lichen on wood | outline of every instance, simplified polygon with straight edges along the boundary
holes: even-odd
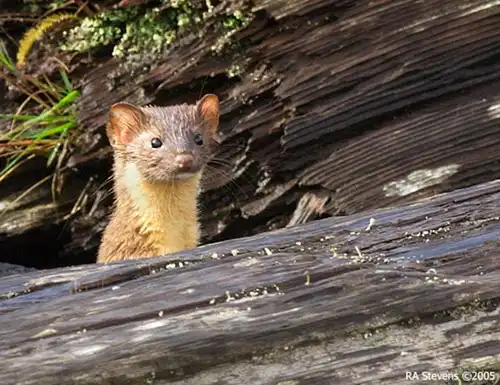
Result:
[[[215,17],[214,6],[209,2],[205,2],[181,0],[177,1],[163,0],[163,6],[149,8],[142,12],[138,6],[123,7],[115,6],[108,10],[104,10],[93,17],[88,17],[82,20],[81,24],[65,32],[65,41],[60,44],[61,49],[72,52],[83,52],[112,45],[112,56],[121,60],[140,62],[158,60],[174,41],[189,33],[201,32],[199,38],[203,38],[203,26],[211,18]],[[246,13],[238,9],[221,18],[216,27],[221,35],[218,44],[214,46],[213,50],[220,54],[234,32],[246,26],[252,20]]]

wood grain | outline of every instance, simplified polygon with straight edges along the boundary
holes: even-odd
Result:
[[[8,276],[0,280],[0,383],[5,384],[260,384],[405,384],[405,371],[458,372],[469,369],[500,371],[500,316],[499,312],[500,256],[498,241],[500,234],[500,180],[402,206],[383,209],[340,218],[330,218],[258,235],[204,246],[194,250],[147,260],[73,267]]]
[[[49,266],[75,263],[75,256],[93,261],[112,198],[103,199],[110,186],[103,184],[110,171],[110,160],[103,128],[110,104],[124,100],[141,105],[151,103],[160,105],[193,101],[205,92],[217,93],[222,101],[221,132],[223,142],[215,163],[206,174],[205,189],[202,197],[204,241],[218,241],[284,227],[288,224],[327,216],[353,214],[363,210],[397,204],[500,178],[499,104],[500,100],[500,32],[498,26],[500,7],[497,3],[478,0],[440,0],[417,2],[408,0],[354,1],[343,0],[285,1],[255,0],[251,4],[235,0],[222,1],[199,34],[189,34],[170,47],[159,62],[145,64],[145,70],[132,72],[105,54],[75,62],[73,74],[83,93],[78,103],[79,120],[86,133],[74,144],[76,152],[71,160],[73,172],[67,179],[67,190],[77,180],[95,179],[79,209],[64,226],[54,225],[50,234],[61,241]],[[253,22],[233,35],[234,48],[215,56],[211,48],[220,37],[213,28],[228,11],[240,8],[247,4]],[[0,253],[7,262],[19,262],[20,235],[5,231]],[[57,225],[73,206],[52,207],[46,221]],[[325,202],[319,210],[313,210],[304,202],[319,191]],[[228,72],[236,63],[244,68],[240,76],[229,77]],[[42,224],[30,222],[25,232],[40,228]],[[41,202],[30,203],[30,207],[47,204],[49,196]],[[72,192],[71,198],[74,203],[80,195]],[[8,220],[25,223],[14,215]],[[20,182],[17,191],[27,186]],[[40,235],[37,245],[46,237]]]

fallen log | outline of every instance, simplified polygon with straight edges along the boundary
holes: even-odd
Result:
[[[467,371],[482,371],[489,384],[495,383],[491,373],[500,374],[500,247],[500,179],[415,203],[337,218],[330,218],[245,238],[230,240],[148,260],[72,267],[7,276],[0,279],[0,383],[7,385],[84,384],[282,384],[408,384],[408,373],[418,373],[411,383],[442,384],[443,380],[425,381],[425,372],[437,375],[463,375]]]
[[[203,92],[215,92],[222,100],[221,132],[223,141],[218,157],[228,164],[221,178],[219,169],[207,174],[204,193],[202,197],[204,240],[211,241],[239,237],[314,219],[402,203],[486,181],[500,178],[500,138],[498,134],[500,87],[500,30],[498,26],[500,7],[496,2],[447,0],[411,1],[255,0],[251,2],[233,0],[219,2],[213,17],[203,25],[203,30],[191,33],[170,46],[158,63],[146,62],[144,72],[130,72],[109,56],[111,49],[94,57],[86,54],[70,63],[71,76],[82,92],[78,105],[79,120],[86,134],[75,144],[76,151],[70,163],[73,173],[66,184],[72,204],[79,200],[81,191],[72,191],[75,179],[84,187],[91,176],[96,180],[69,221],[64,220],[75,206],[66,202],[50,206],[50,193],[42,202],[31,200],[25,212],[7,214],[4,219],[14,223],[16,231],[0,229],[0,254],[5,262],[19,263],[24,254],[39,249],[27,250],[26,244],[42,245],[46,238],[58,239],[51,262],[37,259],[30,264],[36,266],[53,266],[93,260],[112,200],[102,199],[108,187],[101,184],[109,176],[110,160],[105,150],[104,127],[107,110],[112,103],[124,100],[139,104],[167,104],[193,101]],[[239,49],[215,56],[212,48],[221,36],[209,29],[230,12],[244,8],[252,21],[234,33],[231,39]],[[28,220],[32,211],[46,207],[44,224]],[[19,23],[5,21],[5,31],[19,33]],[[0,191],[0,207],[6,198]],[[55,46],[49,57],[59,54]],[[19,11],[12,3],[11,14]],[[36,234],[40,228],[51,230]]]

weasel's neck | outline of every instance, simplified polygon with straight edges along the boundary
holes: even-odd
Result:
[[[162,183],[153,183],[142,179],[138,170],[133,164],[126,164],[121,173],[121,177],[116,180],[117,196],[117,210],[123,213],[130,212],[126,216],[133,220],[133,226],[144,239],[148,243],[162,253],[175,252],[186,248],[195,247],[198,241],[198,217],[197,202],[201,173],[189,179]]]

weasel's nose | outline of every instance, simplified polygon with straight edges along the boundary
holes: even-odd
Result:
[[[176,156],[175,161],[176,166],[180,169],[190,169],[193,163],[193,156],[188,154],[180,154]]]

